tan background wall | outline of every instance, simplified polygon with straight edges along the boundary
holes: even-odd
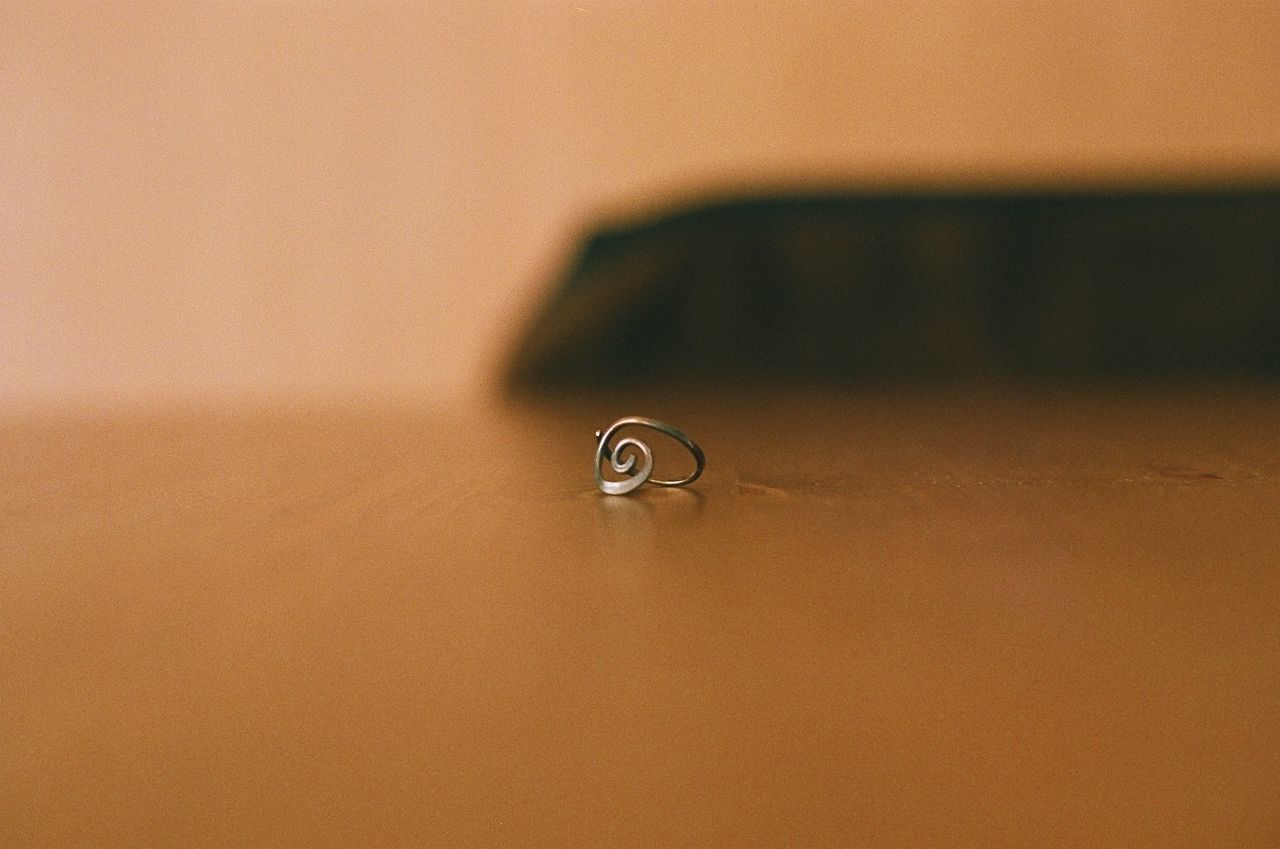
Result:
[[[708,188],[812,182],[1058,182],[1280,175],[1280,10],[1268,0],[1009,2],[975,0],[749,3],[506,0],[493,3],[352,4],[178,3],[96,5],[55,2],[0,4],[0,402],[368,392],[431,397],[477,385],[589,215]]]

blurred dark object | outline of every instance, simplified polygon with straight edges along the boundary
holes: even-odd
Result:
[[[1280,190],[1268,188],[1174,193],[888,194],[772,197],[715,203],[595,234],[517,348],[508,376],[513,386],[595,384],[627,379],[708,379],[757,382],[780,378],[846,381],[1030,376],[1087,377],[1218,374],[1280,375]]]

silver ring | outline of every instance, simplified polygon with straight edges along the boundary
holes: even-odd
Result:
[[[621,495],[631,492],[647,482],[657,486],[676,487],[688,485],[700,477],[705,465],[705,457],[702,450],[691,438],[675,427],[646,417],[633,416],[619,419],[602,432],[596,430],[595,479],[597,487],[606,494]],[[646,427],[659,431],[677,440],[687,448],[694,458],[696,466],[692,474],[676,480],[651,479],[654,466],[652,450],[644,441],[629,437],[621,439],[614,445],[610,444],[613,437],[621,428],[632,425]],[[603,478],[603,468],[606,460],[617,474],[626,476],[624,480],[610,481]],[[636,468],[637,453],[641,459],[640,466]]]

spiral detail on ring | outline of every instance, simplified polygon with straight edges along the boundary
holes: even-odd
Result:
[[[597,448],[596,467],[597,486],[608,494],[625,494],[634,490],[649,480],[654,467],[652,450],[645,442],[632,438],[622,438],[610,452],[606,439],[602,438]],[[626,477],[619,481],[608,481],[603,478],[601,471],[605,458],[601,452],[609,452],[609,463],[614,472]],[[641,459],[639,468],[635,468],[637,453]]]

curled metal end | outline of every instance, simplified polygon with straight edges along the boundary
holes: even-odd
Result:
[[[616,495],[629,493],[646,483],[667,487],[685,486],[695,481],[701,474],[705,465],[705,457],[701,449],[691,438],[675,427],[646,417],[633,416],[620,419],[603,431],[596,431],[595,476],[597,486],[603,493]],[[611,440],[621,428],[632,425],[654,429],[674,438],[687,448],[695,460],[695,468],[691,475],[675,480],[651,479],[653,468],[653,454],[648,444],[636,438],[626,437],[611,445]],[[622,481],[608,481],[603,476],[603,468],[607,461],[615,473],[626,476]]]

